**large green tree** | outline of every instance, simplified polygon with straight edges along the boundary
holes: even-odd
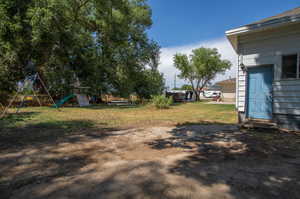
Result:
[[[215,78],[218,73],[222,73],[231,68],[231,61],[221,59],[221,54],[218,53],[217,49],[213,48],[206,48],[202,47],[197,49],[193,50],[191,55],[182,54],[178,54],[174,55],[174,65],[181,73],[177,76],[190,82],[192,88],[195,92],[198,100],[200,99],[199,95],[199,91],[203,89],[209,82]]]
[[[136,79],[137,84],[135,86],[134,90],[136,94],[142,98],[149,99],[153,96],[162,94],[163,91],[165,87],[165,81],[162,74],[156,70],[148,69],[147,69],[141,73],[141,74],[137,76],[137,81]]]
[[[159,56],[159,47],[155,42],[148,39],[146,32],[152,25],[151,10],[145,0],[13,0],[1,0],[0,5],[0,82],[0,91],[10,92],[15,89],[15,83],[30,73],[38,72],[47,83],[53,95],[64,95],[70,92],[75,83],[80,82],[81,86],[89,86],[91,94],[98,94],[102,92],[115,92],[121,95],[126,96],[135,91],[140,82],[136,75],[142,76],[149,74],[147,66],[151,66],[152,70],[157,72],[157,67]]]

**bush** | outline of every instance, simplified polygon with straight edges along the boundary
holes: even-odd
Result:
[[[161,109],[166,109],[170,107],[170,106],[173,102],[173,101],[172,97],[167,97],[164,95],[156,95],[158,96],[153,96],[152,99],[152,101],[156,108]]]

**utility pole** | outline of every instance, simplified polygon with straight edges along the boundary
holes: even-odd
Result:
[[[174,91],[176,88],[176,78],[177,76],[175,72],[174,81]]]

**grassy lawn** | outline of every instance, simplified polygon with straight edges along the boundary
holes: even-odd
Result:
[[[174,125],[188,123],[236,123],[236,115],[234,109],[234,105],[219,105],[207,104],[204,102],[196,102],[198,103],[175,104],[170,109],[162,110],[158,110],[151,105],[131,107],[94,106],[87,108],[62,108],[59,112],[55,109],[46,107],[25,108],[21,109],[21,113],[19,114],[12,115],[5,119],[0,121],[0,127],[9,128],[22,128],[32,126],[43,128],[60,127],[58,128],[73,129],[94,127],[117,128],[122,128],[139,127],[155,125]]]

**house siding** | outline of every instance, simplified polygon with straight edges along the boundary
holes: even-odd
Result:
[[[297,130],[300,130],[300,117],[299,115],[295,115],[279,114],[275,114],[274,117],[274,122],[276,122],[281,128]]]
[[[283,114],[300,115],[300,80],[277,80],[279,81],[274,81],[273,86],[273,109],[274,114]]]
[[[274,68],[273,95],[273,108],[274,120],[278,121],[281,120],[287,122],[280,122],[286,126],[291,117],[295,123],[300,122],[300,79],[286,80],[281,80],[281,59],[282,55],[294,53],[300,53],[300,23],[296,24],[290,25],[275,29],[272,29],[267,31],[254,33],[246,35],[240,35],[238,41],[239,62],[244,64],[247,67],[251,67],[263,65],[268,65],[272,64]],[[238,71],[237,107],[239,112],[246,113],[247,100],[246,102],[247,96],[246,97],[247,90],[247,73],[241,70],[240,65]],[[289,114],[289,117],[285,116]],[[285,120],[284,118],[290,118]]]

